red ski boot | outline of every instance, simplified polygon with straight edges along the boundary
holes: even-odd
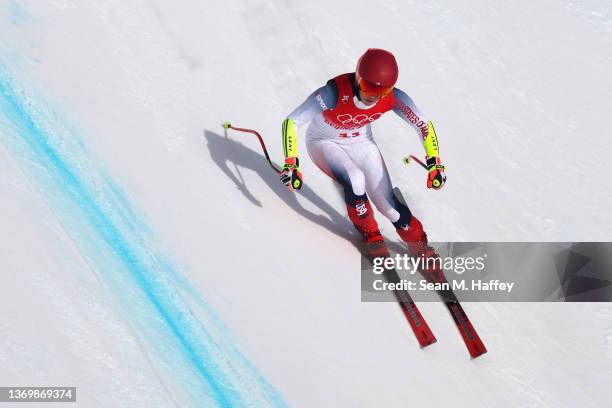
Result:
[[[424,266],[422,269],[423,275],[428,281],[436,283],[442,282],[446,282],[443,271],[440,258],[434,249],[428,245],[427,236],[420,221],[413,215],[409,224],[406,228],[397,228],[396,230],[401,239],[405,242],[414,257],[422,257]]]
[[[367,199],[361,199],[352,204],[347,204],[348,215],[357,230],[362,234],[367,253],[374,257],[388,257],[389,255],[383,236],[380,232],[371,207],[369,200]]]

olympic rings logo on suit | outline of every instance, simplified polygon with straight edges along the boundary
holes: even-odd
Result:
[[[381,116],[382,116],[382,113],[375,113],[371,115],[361,114],[354,116],[350,114],[342,114],[337,116],[336,119],[343,125],[353,124],[356,125],[362,125],[373,122]]]

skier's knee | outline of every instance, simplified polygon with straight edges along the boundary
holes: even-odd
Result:
[[[365,195],[366,191],[365,175],[360,171],[356,171],[349,173],[350,187],[354,195],[358,196]]]
[[[341,184],[343,188],[345,197],[345,203],[350,204],[360,200],[367,199],[365,188],[365,177],[362,172],[358,171],[347,173],[334,173],[335,180]]]

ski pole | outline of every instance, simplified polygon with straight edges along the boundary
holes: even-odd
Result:
[[[416,162],[426,170],[428,170],[428,168],[426,164],[421,160],[412,154],[407,156],[403,159],[404,164],[408,165],[409,164],[413,161],[415,161]]]
[[[256,135],[260,143],[267,161],[274,171],[279,175],[282,171],[276,167],[272,162],[270,158],[266,147],[262,137],[257,131],[251,129],[235,127],[228,121],[227,121],[222,124],[224,129],[231,129],[242,132],[249,133]]]

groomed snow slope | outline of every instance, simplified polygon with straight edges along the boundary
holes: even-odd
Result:
[[[361,304],[357,242],[336,186],[311,164],[300,138],[305,188],[296,195],[285,189],[266,165],[255,137],[231,132],[226,136],[220,124],[225,120],[262,131],[274,159],[281,160],[280,123],[310,92],[334,75],[352,70],[359,55],[369,46],[393,50],[400,65],[399,85],[435,123],[449,180],[443,191],[427,191],[423,172],[400,163],[404,153],[423,154],[417,135],[392,113],[373,125],[391,174],[434,241],[610,241],[612,193],[606,181],[612,123],[612,8],[606,1],[514,2],[508,4],[464,1],[430,4],[414,1],[270,2],[244,1],[0,1],[0,229],[4,231],[0,255],[4,277],[0,290],[0,385],[77,385],[79,406],[282,406],[311,407],[500,406],[605,406],[612,396],[612,307],[608,304],[465,304],[490,353],[471,362],[444,305],[433,303],[419,305],[438,338],[436,345],[420,351],[396,304]],[[391,242],[397,240],[391,226],[379,216],[383,232]]]

